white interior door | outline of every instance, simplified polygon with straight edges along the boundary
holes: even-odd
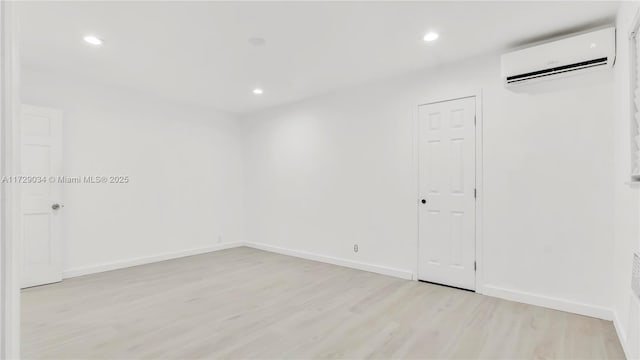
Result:
[[[62,175],[62,118],[60,110],[23,105],[21,109],[21,129],[22,143],[20,180],[22,197],[22,249],[23,253],[22,268],[22,288],[61,281],[62,277],[61,225],[62,192],[61,185],[51,179]]]
[[[467,289],[475,290],[475,110],[475,97],[471,97],[419,106],[420,147],[419,216],[419,250],[418,279]]]

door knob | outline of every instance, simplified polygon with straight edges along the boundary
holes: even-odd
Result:
[[[54,210],[57,210],[64,206],[57,203],[53,203],[55,204],[52,204],[51,208]]]
[[[422,199],[421,202],[422,204],[426,204],[426,199]]]

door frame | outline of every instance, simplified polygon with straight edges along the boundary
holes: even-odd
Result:
[[[420,197],[420,155],[419,150],[420,140],[419,107],[425,105],[467,98],[475,97],[475,114],[476,118],[475,135],[475,173],[476,187],[475,218],[475,252],[476,270],[475,274],[476,280],[475,292],[482,294],[484,293],[483,271],[484,267],[482,246],[483,242],[483,184],[483,90],[482,89],[462,91],[445,96],[427,97],[422,101],[418,101],[414,107],[414,132],[413,140],[414,144],[413,148],[414,156],[416,220],[416,260],[414,270],[414,280],[418,282],[419,270],[420,222],[420,208],[417,201]]]
[[[17,359],[20,355],[20,279],[19,275],[21,247],[20,239],[21,235],[20,206],[20,188],[15,184],[1,184],[0,223],[0,275],[1,279],[0,294],[0,358]],[[19,91],[19,55],[17,39],[17,18],[14,2],[2,1],[0,7],[0,53],[2,61],[0,68],[0,82],[2,87],[0,91],[0,150],[0,176],[18,175],[20,156],[19,110],[20,106]]]

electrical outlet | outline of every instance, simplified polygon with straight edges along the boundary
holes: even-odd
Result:
[[[359,250],[359,248],[357,244],[354,244],[354,248],[353,248],[355,253],[357,253]]]

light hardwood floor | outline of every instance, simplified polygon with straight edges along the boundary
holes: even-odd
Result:
[[[205,358],[409,358],[596,359],[623,358],[623,353],[611,322],[484,296],[461,290],[406,280],[245,248],[237,248],[65,280],[61,283],[23,290],[23,354],[25,358],[92,359],[173,358],[188,359]]]

